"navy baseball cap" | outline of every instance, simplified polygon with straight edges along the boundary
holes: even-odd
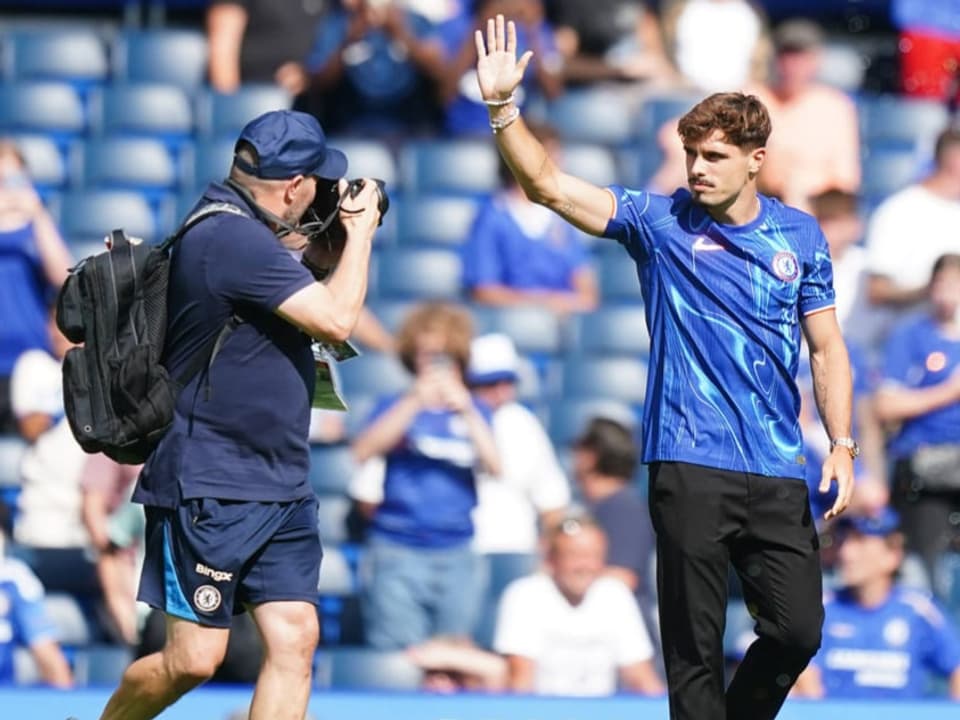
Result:
[[[327,146],[326,137],[317,119],[310,114],[289,110],[278,110],[265,113],[251,121],[244,127],[238,139],[236,149],[243,140],[249,143],[257,150],[258,161],[255,166],[238,156],[234,155],[234,164],[248,174],[264,179],[288,179],[298,175],[313,175],[328,179],[338,179],[345,176],[347,169],[347,158],[341,151]]]
[[[898,531],[900,526],[899,514],[891,508],[884,508],[880,513],[874,516],[860,515],[842,515],[837,519],[836,526],[837,530],[852,530],[864,535],[879,536],[884,537]]]

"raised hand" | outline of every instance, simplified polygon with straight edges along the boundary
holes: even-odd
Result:
[[[508,98],[523,79],[524,73],[533,53],[527,50],[518,61],[516,55],[517,42],[515,24],[512,20],[506,23],[503,15],[498,14],[495,19],[487,19],[486,42],[482,30],[475,30],[475,39],[478,59],[477,66],[477,75],[482,96],[486,100],[500,101]]]

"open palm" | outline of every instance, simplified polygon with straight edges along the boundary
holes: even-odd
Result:
[[[500,100],[509,97],[522,80],[524,73],[533,53],[528,50],[518,61],[516,55],[516,28],[513,21],[505,22],[503,15],[497,15],[495,19],[487,19],[486,40],[482,31],[476,29],[475,38],[478,58],[477,67],[477,74],[481,92],[484,100]]]

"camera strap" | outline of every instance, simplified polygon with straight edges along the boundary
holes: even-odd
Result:
[[[301,225],[292,225],[278,216],[264,208],[256,202],[251,192],[231,178],[226,178],[223,183],[243,198],[251,207],[259,220],[268,225],[274,225],[280,229],[274,231],[278,238],[294,233],[303,235],[308,238],[314,233],[321,232],[329,226],[339,211],[339,203],[334,211],[320,228],[312,227],[317,223],[311,222]]]

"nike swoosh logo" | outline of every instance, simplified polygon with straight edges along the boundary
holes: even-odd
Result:
[[[698,236],[694,242],[692,248],[694,252],[703,251],[720,251],[725,250],[723,246],[714,242],[703,236]]]

